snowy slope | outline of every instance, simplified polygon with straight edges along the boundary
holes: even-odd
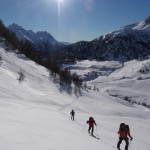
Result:
[[[133,29],[135,29],[144,30],[142,29],[150,30],[150,16],[148,16],[145,20],[137,24]]]
[[[104,36],[102,37],[105,38],[109,38],[107,37],[113,38],[119,35],[119,36],[123,36],[121,37],[128,35],[128,34],[132,34],[136,36],[136,38],[140,40],[140,38],[143,38],[139,36],[144,34],[143,33],[145,34],[145,39],[147,39],[148,40],[146,36],[146,35],[150,35],[150,17],[149,15],[146,19],[138,23],[135,23],[128,25],[122,27],[117,30],[116,30],[111,33],[107,34]],[[140,31],[142,32],[137,32]]]
[[[105,61],[101,62],[93,61],[88,61],[88,60],[77,62],[77,64],[75,65],[69,66],[72,72],[76,72],[77,73],[81,76],[84,81],[88,81],[92,86],[96,86],[104,92],[105,92],[109,95],[115,96],[123,99],[127,97],[134,102],[138,103],[139,104],[146,103],[149,108],[150,106],[150,59],[142,61],[133,60],[125,63],[116,61]]]
[[[119,123],[124,122],[130,125],[132,135],[134,139],[131,145],[132,149],[141,150],[149,150],[150,146],[149,139],[150,137],[148,133],[150,129],[149,125],[150,123],[150,110],[144,107],[140,107],[136,105],[132,106],[126,102],[117,101],[116,98],[109,96],[102,88],[100,92],[94,91],[88,91],[90,92],[83,91],[81,97],[76,97],[73,93],[69,95],[65,92],[60,92],[57,84],[54,84],[49,76],[49,72],[44,68],[29,60],[22,55],[17,55],[12,52],[7,52],[2,48],[0,48],[0,55],[2,58],[2,62],[0,68],[0,145],[1,149],[8,150],[42,150],[50,150],[48,149],[57,150],[90,150],[92,149],[97,150],[101,149],[110,150],[116,149],[115,147],[118,140],[117,130],[118,132]],[[94,133],[95,135],[100,137],[101,141],[89,136],[87,132],[88,126],[86,125],[86,121],[90,116],[94,117],[98,125]],[[70,113],[71,109],[74,109],[76,113],[76,120],[74,123],[70,119]],[[26,77],[22,82],[18,81],[20,69]],[[98,79],[94,80],[87,84],[95,84],[91,82],[99,82]],[[112,79],[116,76],[115,72],[112,75]],[[124,142],[121,147],[124,148]]]

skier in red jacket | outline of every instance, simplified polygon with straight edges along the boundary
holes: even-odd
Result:
[[[125,150],[128,150],[129,140],[128,136],[129,136],[131,141],[133,139],[131,135],[130,136],[130,131],[129,126],[124,124],[125,123],[121,123],[120,126],[120,130],[119,128],[118,134],[120,135],[119,140],[117,146],[118,150],[120,150],[120,145],[124,139],[126,143],[125,147]]]
[[[96,123],[94,119],[92,118],[94,117],[90,117],[88,121],[87,120],[87,124],[89,124],[89,128],[88,131],[90,135],[90,131],[91,129],[91,134],[93,137],[94,127],[94,123],[96,126]]]

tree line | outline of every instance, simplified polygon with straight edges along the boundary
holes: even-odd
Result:
[[[72,74],[71,73],[69,68],[62,68],[61,65],[64,61],[62,60],[61,53],[59,50],[52,51],[50,52],[48,51],[36,50],[29,41],[22,41],[17,38],[16,34],[11,31],[4,25],[2,20],[0,20],[0,37],[5,39],[7,43],[7,46],[11,45],[12,49],[16,49],[18,52],[23,54],[27,57],[39,64],[44,66],[45,67],[50,70],[50,74],[52,77],[56,77],[60,79],[59,80],[60,85],[66,85],[70,87],[72,87],[72,85],[74,85],[76,90],[75,92],[80,91],[80,90],[83,86],[82,85],[82,81],[76,73]]]

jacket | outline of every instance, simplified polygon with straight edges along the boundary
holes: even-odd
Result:
[[[89,120],[86,122],[90,125],[88,126],[94,126],[94,123],[96,126],[96,123],[94,119],[90,120]]]
[[[128,135],[131,139],[132,138],[130,134],[130,130],[127,130],[123,131],[119,130],[118,133],[119,134],[121,138],[127,138]]]

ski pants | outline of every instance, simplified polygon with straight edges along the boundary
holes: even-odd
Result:
[[[74,115],[71,115],[71,120],[75,121],[74,120]]]
[[[88,131],[90,135],[90,129],[91,131],[91,135],[93,135],[94,130],[94,126],[89,126],[89,127]]]
[[[125,150],[128,150],[129,143],[129,139],[127,138],[123,138],[119,137],[119,142],[118,140],[117,148],[121,149],[120,148],[120,145],[124,139],[125,143],[126,141]]]

